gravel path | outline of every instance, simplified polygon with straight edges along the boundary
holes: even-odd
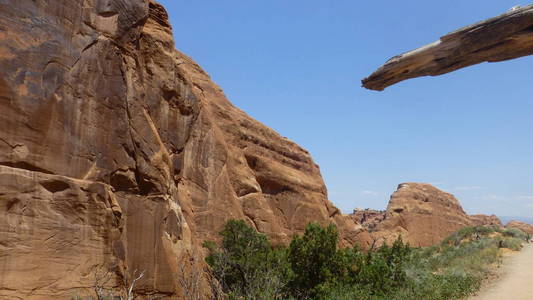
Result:
[[[527,244],[519,253],[505,259],[504,260],[503,272],[501,278],[491,285],[483,289],[477,296],[470,298],[470,300],[533,300],[533,244]]]

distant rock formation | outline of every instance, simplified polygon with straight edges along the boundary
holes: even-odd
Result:
[[[495,215],[488,215],[478,214],[476,215],[470,215],[469,217],[472,222],[473,226],[497,226],[503,228],[503,225],[500,219]]]
[[[464,227],[473,225],[469,217],[464,211],[459,202],[453,195],[442,191],[429,184],[417,183],[404,183],[399,185],[397,190],[391,197],[385,215],[384,220],[373,227],[372,237],[380,244],[385,243],[391,244],[397,237],[401,235],[403,240],[414,246],[421,247],[434,245],[439,243],[452,233]]]
[[[505,227],[508,228],[516,228],[521,230],[525,232],[526,233],[533,235],[533,225],[523,222],[514,220],[507,223]]]
[[[391,197],[386,211],[382,211],[370,209],[355,209],[350,216],[355,222],[360,224],[368,230],[375,242],[374,246],[385,243],[390,244],[401,235],[404,240],[415,246],[429,246],[437,244],[454,232],[466,226],[496,226],[503,228],[501,220],[495,215],[466,215],[459,201],[452,195],[442,191],[428,184],[418,183],[404,183],[399,185],[397,190]],[[527,228],[528,224],[517,222],[510,225],[516,227]]]
[[[70,299],[74,293],[92,288],[96,271],[103,268],[115,275],[109,285],[120,286],[123,278],[142,270],[145,274],[136,287],[137,294],[174,298],[182,293],[177,282],[178,260],[190,253],[199,254],[202,240],[215,239],[223,224],[230,218],[243,219],[278,243],[286,242],[310,222],[337,223],[344,245],[359,244],[365,248],[370,241],[365,229],[340,212],[330,201],[319,169],[307,151],[250,117],[230,103],[221,90],[195,62],[175,49],[171,28],[164,8],[155,2],[147,0],[0,1],[0,299]]]
[[[385,217],[385,211],[381,211],[369,209],[355,209],[350,216],[356,223],[360,224],[368,230],[370,231],[374,231],[377,225],[383,221]]]
[[[394,57],[389,60],[381,67],[368,77],[362,80],[362,84],[366,88],[374,90],[380,90],[404,80],[424,76],[435,76],[440,75],[483,62],[499,62],[533,54],[533,4],[522,7],[517,7],[499,16],[457,30],[442,37],[436,42]]]

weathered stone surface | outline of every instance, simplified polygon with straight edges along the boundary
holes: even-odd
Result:
[[[384,220],[376,225],[372,234],[373,238],[379,243],[392,243],[397,237],[401,235],[403,240],[414,246],[421,247],[434,245],[439,243],[452,233],[464,227],[473,225],[471,221],[462,208],[459,202],[453,195],[444,192],[428,184],[418,183],[404,183],[399,185],[397,191],[393,193],[390,200],[386,211]]]
[[[477,226],[494,226],[503,227],[503,225],[500,219],[495,215],[489,215],[478,214],[476,215],[470,215],[469,217],[472,222],[472,225]]]
[[[0,166],[0,241],[0,299],[50,299],[76,287],[89,286],[91,279],[89,275],[94,268],[100,264],[105,263],[110,265],[117,264],[113,254],[114,243],[119,244],[122,228],[122,211],[109,186],[104,184],[41,173],[15,168]]]
[[[181,295],[176,280],[177,260],[191,250],[198,254],[198,246],[204,239],[213,239],[228,218],[244,219],[277,242],[285,242],[295,233],[301,232],[308,222],[334,223],[339,226],[344,244],[360,243],[366,248],[370,240],[367,231],[331,204],[318,167],[305,150],[253,119],[232,105],[204,71],[188,57],[175,50],[171,29],[165,10],[155,2],[146,0],[102,0],[0,1],[0,162],[0,299],[69,299],[75,293],[90,287],[96,271],[103,267],[116,275],[110,285],[119,287],[123,277],[132,275],[135,270],[146,272],[135,289],[138,294],[174,297]]]
[[[533,235],[533,225],[523,222],[514,220],[509,222],[508,222],[505,227],[508,228],[516,228],[521,230],[525,232],[526,233]]]
[[[424,76],[438,76],[465,67],[484,62],[497,62],[516,58],[533,54],[533,5],[522,7],[511,10],[501,15],[470,26],[465,27],[441,37],[438,41],[412,51],[394,57],[389,60],[381,67],[367,78],[362,81],[364,87],[374,90],[382,90],[389,86],[404,80]]]
[[[385,218],[386,211],[381,211],[369,209],[355,209],[350,216],[356,223],[360,224],[368,230],[371,231],[375,230],[376,226],[384,220]]]

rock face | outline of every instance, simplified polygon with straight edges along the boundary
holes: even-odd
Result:
[[[367,78],[362,81],[364,87],[374,90],[382,90],[389,86],[404,80],[424,76],[438,76],[465,67],[484,62],[497,62],[516,58],[533,54],[533,5],[522,7],[511,10],[501,15],[470,26],[465,27],[441,37],[438,41],[412,51],[394,57],[389,60],[381,67]]]
[[[138,294],[175,298],[181,294],[176,280],[179,258],[191,252],[197,253],[197,247],[204,239],[213,239],[228,218],[244,219],[278,242],[285,242],[295,233],[302,231],[308,222],[337,223],[342,234],[343,243],[368,245],[369,238],[365,230],[348,216],[344,216],[327,200],[327,192],[319,170],[307,151],[251,118],[231,104],[203,70],[188,57],[175,50],[171,29],[165,10],[155,2],[146,0],[104,0],[36,1],[0,1],[0,172],[0,299],[70,299],[74,293],[87,294],[99,269],[109,270],[114,276],[108,285],[118,287],[137,270],[146,272],[135,288]]]
[[[401,235],[403,240],[414,246],[421,247],[434,245],[440,242],[452,233],[464,227],[473,225],[471,221],[462,208],[459,202],[453,195],[444,192],[428,184],[418,183],[404,183],[399,185],[397,191],[392,195],[386,211],[384,220],[375,226],[372,236],[378,244],[384,243],[392,243],[397,237]]]
[[[510,221],[510,222],[506,224],[506,228],[516,228],[521,230],[525,232],[526,233],[533,235],[533,225],[523,222],[513,220],[515,221]]]
[[[497,226],[502,228],[504,226],[503,225],[500,219],[495,215],[487,215],[480,214],[476,215],[470,215],[469,217],[471,221],[473,226]]]
[[[384,220],[386,212],[385,211],[381,211],[369,209],[355,209],[350,216],[356,223],[360,224],[368,230],[371,231],[375,230],[376,226]]]

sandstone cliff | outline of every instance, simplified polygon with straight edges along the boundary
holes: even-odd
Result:
[[[175,298],[180,292],[176,282],[179,258],[196,249],[201,241],[214,238],[222,225],[229,218],[243,219],[278,242],[285,242],[309,222],[336,223],[339,227],[345,244],[369,243],[364,229],[330,203],[319,169],[307,151],[251,118],[231,104],[203,70],[188,57],[175,50],[171,29],[165,10],[155,2],[147,0],[102,0],[38,1],[0,1],[0,173],[0,299],[69,299],[76,292],[92,286],[97,269],[108,269],[115,275],[110,285],[118,286],[136,270],[146,271],[136,288],[137,293]]]
[[[452,233],[464,227],[473,225],[471,221],[462,208],[458,200],[452,195],[442,191],[428,184],[418,183],[404,183],[399,185],[397,190],[393,193],[388,204],[384,219],[380,222],[373,226],[372,236],[378,244],[385,243],[392,243],[397,237],[401,235],[403,240],[413,246],[420,247],[429,246],[437,244]]]

